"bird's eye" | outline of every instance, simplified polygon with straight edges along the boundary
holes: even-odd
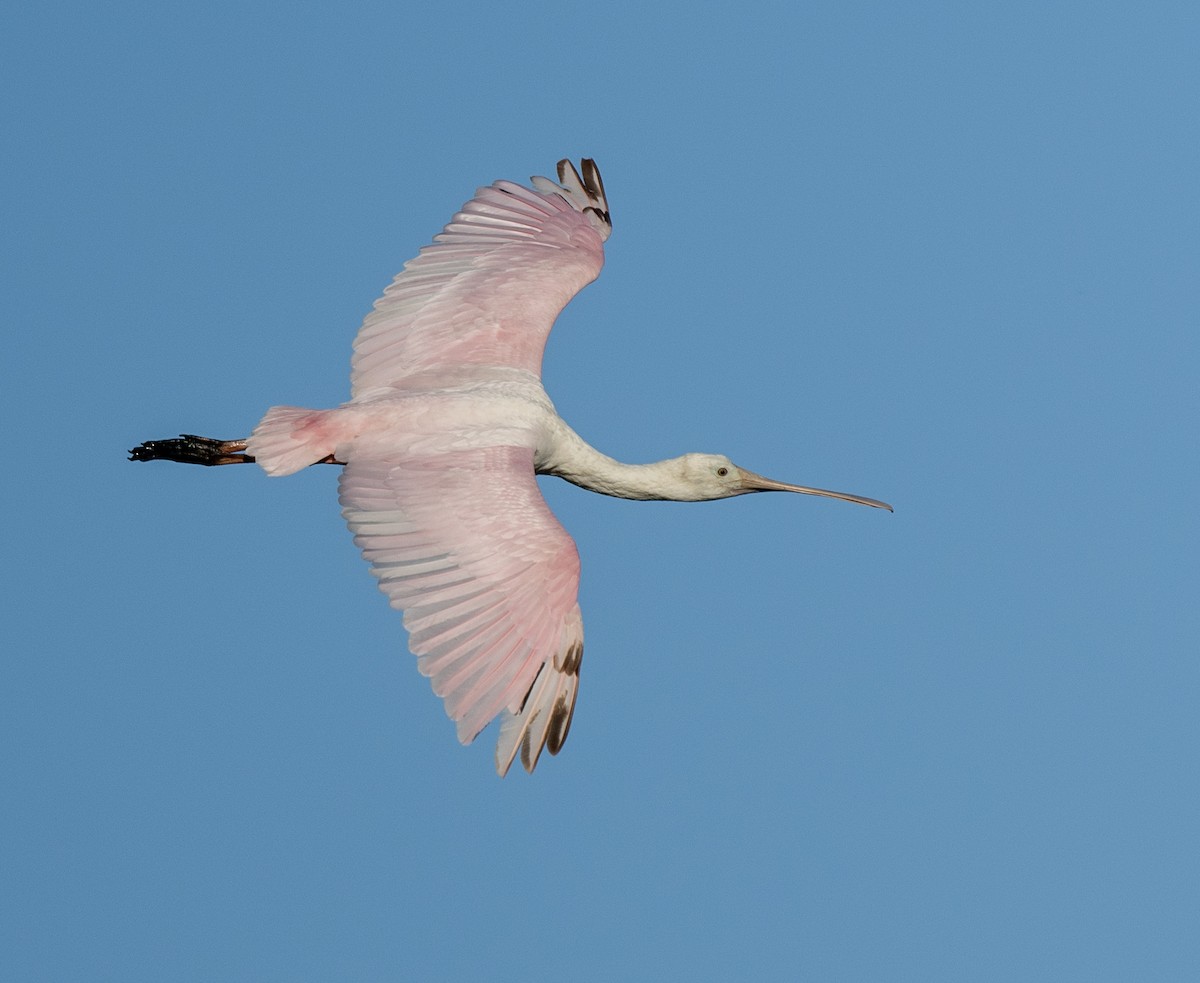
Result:
[[[716,472],[718,476],[723,477],[727,476],[729,472],[729,469],[725,467],[719,467]]]

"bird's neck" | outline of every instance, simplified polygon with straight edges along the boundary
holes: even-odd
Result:
[[[609,457],[591,446],[565,424],[561,424],[561,428],[547,446],[538,449],[536,467],[537,473],[554,475],[589,490],[614,497],[636,500],[695,500],[695,492],[683,479],[679,457],[645,464],[626,464]]]

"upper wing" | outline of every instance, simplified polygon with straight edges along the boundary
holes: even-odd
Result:
[[[519,749],[526,769],[532,772],[543,746],[556,754],[567,737],[577,691],[584,635],[577,600],[579,560],[574,542],[551,513],[536,484],[531,448],[498,446],[385,460],[357,456],[346,465],[340,480],[340,500],[350,528],[392,606],[404,610],[410,648],[458,727],[459,740],[467,744],[499,713],[507,711],[496,752],[496,768],[503,777]]]
[[[558,313],[581,288],[596,278],[603,264],[603,243],[612,229],[600,174],[593,160],[582,160],[583,178],[568,160],[558,162],[559,185],[539,176],[532,179],[536,191],[504,180],[479,190],[428,247],[406,264],[366,318],[354,343],[351,380],[353,398],[394,384],[417,373],[444,366],[493,365],[521,368],[540,376],[545,341]]]

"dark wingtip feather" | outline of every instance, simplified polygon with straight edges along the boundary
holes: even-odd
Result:
[[[612,223],[602,179],[594,159],[586,158],[581,159],[582,176],[571,160],[564,158],[557,163],[557,171],[560,187],[567,192],[566,196],[580,212],[595,214],[611,232]],[[580,199],[589,203],[583,205]]]
[[[606,198],[602,179],[598,167],[592,158],[582,158],[581,163],[583,170],[583,184],[587,191],[602,202],[606,202]]]

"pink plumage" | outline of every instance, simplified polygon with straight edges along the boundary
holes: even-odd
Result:
[[[392,606],[403,610],[411,649],[467,744],[499,713],[510,715],[496,750],[496,766],[503,776],[519,751],[526,769],[532,770],[544,745],[556,754],[566,737],[577,692],[583,637],[578,605],[579,559],[574,542],[550,512],[536,485],[534,464],[546,406],[539,379],[544,346],[555,319],[572,297],[599,274],[610,223],[599,172],[586,160],[582,179],[566,161],[558,165],[561,183],[541,192],[503,181],[482,189],[388,286],[355,338],[350,403],[329,412],[273,407],[249,438],[247,450],[270,475],[288,474],[330,454],[345,464],[339,496],[349,526]]]
[[[349,403],[327,411],[273,406],[246,440],[225,441],[192,436],[143,443],[130,458],[216,465],[256,461],[270,476],[288,475],[317,462],[344,465],[339,487],[343,514],[384,594],[404,615],[411,649],[466,744],[498,715],[501,719],[495,766],[503,777],[518,754],[532,772],[544,747],[557,754],[566,739],[576,704],[584,633],[577,599],[580,565],[575,543],[547,508],[534,475],[551,474],[593,491],[630,499],[709,500],[762,491],[787,491],[838,498],[891,510],[889,505],[855,495],[778,482],[739,468],[723,455],[692,454],[644,465],[621,464],[591,447],[559,417],[541,385],[543,347],[557,315],[576,293],[599,274],[611,225],[603,184],[594,161],[582,160],[582,175],[566,160],[558,162],[559,183],[535,176],[532,189],[502,180],[481,190],[389,285],[355,338]]]

